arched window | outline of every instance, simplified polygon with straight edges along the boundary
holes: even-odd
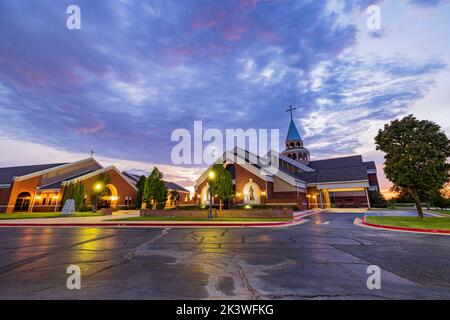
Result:
[[[291,156],[291,154],[287,154],[288,159],[289,158],[293,158]]]
[[[296,153],[292,154],[292,159],[295,160],[297,159],[297,155],[295,154]]]
[[[22,192],[17,196],[15,205],[14,210],[15,211],[28,211],[30,205],[31,197],[30,193],[28,192]]]
[[[297,147],[300,147],[300,142],[298,142],[296,143]]]
[[[291,146],[293,148],[295,145],[292,141],[290,144],[290,148]]]

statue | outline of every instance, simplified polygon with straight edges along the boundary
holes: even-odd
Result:
[[[254,190],[252,186],[250,186],[249,191],[249,200],[251,201],[255,201],[254,192]]]

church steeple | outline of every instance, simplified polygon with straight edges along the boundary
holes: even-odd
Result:
[[[291,119],[286,140],[286,150],[282,152],[282,154],[292,159],[300,162],[306,164],[308,164],[310,160],[310,154],[308,150],[303,146],[303,142],[293,119],[292,111],[297,109],[292,107],[291,105],[287,111],[290,112]]]
[[[291,141],[301,141],[301,137],[293,120],[292,118],[289,126],[288,133],[286,139],[286,143],[287,143]]]

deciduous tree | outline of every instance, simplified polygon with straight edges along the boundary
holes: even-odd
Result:
[[[215,177],[212,182],[213,184],[214,193],[216,194],[219,199],[219,209],[221,212],[222,208],[223,202],[228,200],[232,198],[234,193],[231,173],[227,171],[221,163],[213,165],[211,170],[215,173]]]
[[[385,125],[383,130],[379,130],[378,134],[375,138],[376,145],[376,149],[385,152],[385,166],[384,170],[388,179],[393,182],[394,186],[408,191],[416,204],[419,219],[423,220],[423,212],[420,201],[420,194],[429,194],[430,191],[440,190],[448,180],[448,174],[450,167],[446,160],[450,155],[450,140],[436,123],[425,120],[418,120],[413,115],[409,115],[400,120],[395,120],[390,123]]]

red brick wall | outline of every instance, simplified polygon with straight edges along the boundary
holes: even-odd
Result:
[[[267,200],[268,205],[269,204],[284,203],[295,203],[299,209],[300,210],[306,210],[307,206],[306,199],[306,194],[301,192],[298,193],[294,191],[295,192],[277,192],[273,193],[271,198]]]
[[[0,188],[0,213],[2,213],[6,212],[10,196],[11,189],[9,188]]]
[[[238,204],[242,204],[244,199],[243,200],[242,192],[243,194],[243,189],[246,183],[248,183],[251,178],[253,182],[257,184],[261,191],[261,192],[266,191],[266,186],[265,181],[260,178],[247,170],[241,166],[237,164],[235,164],[236,180],[236,192],[240,192],[241,196],[236,199],[238,203]],[[261,198],[261,202],[265,201],[264,200],[262,195]]]
[[[23,192],[27,192],[30,193],[32,199],[34,198],[36,187],[40,185],[41,180],[41,176],[37,176],[32,178],[21,181],[13,181],[11,188],[11,193],[9,199],[8,207],[6,211],[8,213],[10,213],[14,211],[15,202],[18,195]]]
[[[117,201],[117,207],[125,206],[125,201],[126,197],[132,197],[132,204],[134,204],[135,199],[136,201],[137,192],[122,176],[118,174],[115,170],[112,169],[106,172],[111,178],[110,184],[114,185],[117,190],[119,199]],[[90,198],[89,196],[95,185],[98,181],[98,174],[83,181],[85,187],[85,191],[88,196],[87,201],[88,205],[90,202]]]

